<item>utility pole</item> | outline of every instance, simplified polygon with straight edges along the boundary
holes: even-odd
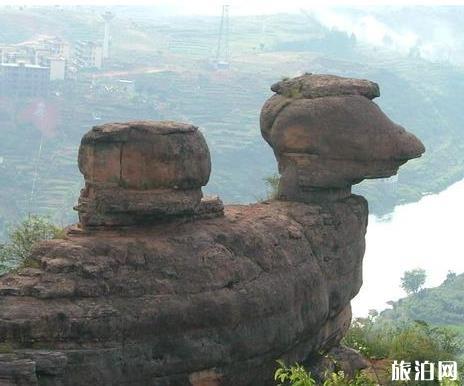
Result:
[[[265,47],[266,25],[266,16],[263,16],[263,18],[261,21],[261,32],[260,37],[259,48],[262,52],[263,51]]]

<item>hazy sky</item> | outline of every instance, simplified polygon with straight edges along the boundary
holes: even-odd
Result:
[[[464,5],[464,0],[411,0],[407,1],[403,0],[326,0],[322,1],[306,0],[201,0],[95,0],[24,0],[16,1],[0,0],[0,5],[54,5],[58,4],[63,5],[74,5],[78,4],[85,5],[144,5],[168,7],[173,13],[204,14],[217,14],[217,9],[223,4],[229,4],[233,7],[235,15],[272,13],[290,11],[297,11],[301,8],[310,9],[317,7],[332,5],[342,5],[346,6],[361,5],[397,5],[401,6],[408,5]]]

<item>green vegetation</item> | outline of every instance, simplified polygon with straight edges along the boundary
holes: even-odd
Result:
[[[9,240],[5,243],[0,245],[0,275],[9,270],[19,267],[36,267],[37,261],[30,259],[31,252],[35,244],[40,241],[64,237],[64,231],[50,222],[47,218],[30,215],[18,225],[9,232]]]
[[[408,361],[423,360],[435,361],[456,359],[461,353],[463,341],[457,333],[447,328],[432,326],[422,321],[403,321],[397,322],[390,320],[386,320],[376,315],[371,315],[366,318],[356,318],[344,339],[344,344],[357,350],[367,357],[375,359],[390,358]]]
[[[282,361],[278,361],[279,366],[275,373],[274,378],[278,383],[279,386],[314,386],[318,384],[312,376],[303,366],[296,364],[288,367]],[[365,375],[361,373],[357,374],[353,379],[349,379],[341,370],[330,374],[326,374],[326,378],[322,385],[323,386],[375,386],[376,383]]]
[[[311,386],[316,385],[316,381],[312,378],[311,373],[306,371],[303,367],[298,364],[288,367],[282,361],[278,361],[279,366],[275,373],[274,378],[277,381],[279,381],[279,386],[286,385]]]
[[[437,326],[447,327],[453,331],[459,333],[464,337],[464,274],[457,275],[453,272],[449,272],[445,281],[439,287],[422,289],[422,290],[396,302],[391,302],[392,308],[381,313],[381,319],[394,321],[417,320],[422,320],[430,324]]]
[[[421,362],[428,361],[436,364],[440,361],[457,361],[462,367],[463,340],[461,336],[450,328],[432,326],[422,321],[403,320],[397,321],[384,318],[373,310],[367,318],[356,318],[343,341],[344,344],[357,350],[372,362],[384,359],[388,359],[384,364],[388,367],[383,370],[387,375],[386,379],[392,379],[388,375],[390,371],[390,367],[393,360],[409,362],[413,364],[417,361]],[[460,383],[450,383],[444,380],[440,385],[460,385]],[[437,385],[439,381],[431,382],[424,381],[423,385]],[[422,385],[419,382],[409,384]]]
[[[327,378],[321,386],[375,386],[376,382],[368,377],[368,376],[361,373],[357,374],[353,379],[349,379],[341,370],[339,372],[328,374]]]
[[[425,270],[421,269],[415,269],[410,271],[406,271],[401,279],[401,286],[407,294],[415,294],[419,292],[421,288],[425,283],[426,279],[426,274]]]
[[[401,283],[410,295],[396,302],[390,302],[393,308],[379,313],[374,310],[370,312],[368,317],[355,319],[343,341],[344,344],[357,350],[373,362],[385,360],[386,372],[391,371],[389,367],[394,360],[409,362],[414,364],[416,360],[434,362],[450,360],[457,361],[461,368],[460,373],[462,378],[464,367],[464,299],[462,295],[464,290],[464,274],[458,275],[453,272],[449,272],[446,279],[439,287],[420,289],[425,280],[425,272],[420,270],[406,271]],[[440,385],[458,386],[463,384],[464,378],[456,382],[445,380]],[[433,385],[432,381],[423,384]]]
[[[267,189],[267,199],[269,200],[276,199],[278,194],[278,189],[280,177],[281,176],[277,173],[274,174],[270,176],[269,176],[264,179]]]

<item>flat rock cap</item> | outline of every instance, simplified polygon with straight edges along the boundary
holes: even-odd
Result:
[[[377,83],[367,80],[361,79],[347,78],[333,75],[313,74],[307,74],[293,78],[283,80],[272,85],[271,90],[278,94],[292,98],[306,98],[310,99],[315,98],[331,96],[360,95],[372,100],[380,95],[379,87]]]
[[[101,125],[95,126],[87,133],[83,137],[81,143],[83,144],[99,142],[130,142],[140,140],[144,141],[153,136],[176,134],[185,134],[197,132],[198,127],[187,123],[183,123],[172,121],[130,121],[121,123],[120,122],[108,123]]]
[[[206,142],[201,132],[197,127],[190,124],[168,121],[131,121],[123,123],[110,123],[93,127],[82,139],[78,157],[79,169],[84,175],[86,182],[117,185],[123,188],[143,190],[166,188],[173,189],[186,189],[199,188],[207,183],[211,169],[210,153]]]

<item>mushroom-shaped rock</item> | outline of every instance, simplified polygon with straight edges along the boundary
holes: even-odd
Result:
[[[281,177],[279,188],[279,198],[296,201],[317,201],[345,197],[350,194],[352,185],[368,178],[382,178],[394,175],[402,164],[413,158],[419,157],[425,150],[423,144],[413,135],[389,119],[371,99],[379,95],[378,85],[370,81],[344,78],[327,75],[304,75],[296,78],[280,82],[272,86],[272,90],[277,92],[264,104],[261,115],[261,131],[263,136],[273,149],[279,164],[279,170]]]
[[[124,123],[111,123],[93,127],[82,139],[79,151],[79,168],[85,179],[85,188],[81,193],[77,208],[82,226],[119,225],[130,225],[154,220],[161,217],[201,213],[205,207],[218,211],[222,211],[222,206],[218,200],[213,200],[216,205],[211,205],[211,200],[202,201],[201,189],[208,181],[211,169],[210,155],[205,139],[196,126],[169,121],[135,121]]]

